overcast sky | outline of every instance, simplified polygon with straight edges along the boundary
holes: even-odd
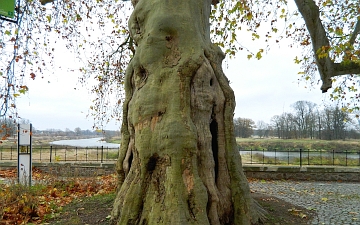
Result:
[[[300,67],[294,63],[295,55],[300,56],[300,49],[292,48],[288,47],[289,41],[281,41],[281,48],[276,45],[272,46],[271,51],[263,56],[261,60],[254,59],[248,60],[246,56],[249,53],[243,52],[239,52],[236,58],[225,60],[223,67],[224,71],[231,83],[230,84],[234,91],[236,96],[236,103],[235,118],[240,117],[253,119],[255,122],[262,120],[269,124],[272,116],[292,111],[290,105],[297,101],[302,100],[310,101],[320,105],[325,98],[326,101],[326,95],[322,94],[319,86],[305,88],[306,84],[303,82],[298,83]],[[77,73],[69,72],[64,68],[78,69],[79,65],[71,54],[66,54],[66,48],[57,46],[61,49],[56,55],[55,59],[58,66],[62,66],[64,69],[55,71],[53,75],[46,75],[44,79],[27,80],[27,85],[29,89],[28,94],[22,96],[18,101],[17,106],[20,116],[30,120],[34,127],[41,130],[48,129],[59,129],[64,130],[67,128],[73,130],[78,126],[83,130],[92,129],[93,123],[93,118],[86,118],[91,102],[91,98],[88,91],[77,83]],[[243,38],[239,41],[247,47],[252,46],[254,51],[262,47],[259,46],[265,44],[263,41],[253,42],[243,34],[237,36]],[[120,124],[112,120],[104,129],[116,130],[120,129]]]
[[[261,60],[254,59],[250,60],[244,59],[245,57],[238,57],[234,60],[231,60],[228,67],[225,72],[229,79],[232,87],[235,93],[236,101],[235,117],[241,117],[253,119],[256,122],[260,120],[269,123],[273,116],[292,111],[291,105],[297,101],[303,100],[313,102],[320,106],[327,102],[327,95],[321,93],[320,85],[311,87],[303,81],[297,81],[301,76],[297,74],[300,70],[300,66],[294,63],[294,59],[296,55],[294,50],[283,47],[274,49],[268,54],[263,56]]]
[[[230,81],[236,96],[236,104],[235,117],[241,117],[253,119],[256,122],[260,120],[269,123],[271,118],[276,115],[291,111],[290,105],[300,100],[307,100],[321,105],[324,96],[319,89],[320,87],[305,88],[306,83],[302,82],[298,84],[299,75],[297,74],[300,70],[299,65],[294,65],[295,50],[284,47],[280,48],[276,47],[260,60],[253,59],[249,61],[242,52],[235,59],[227,60],[224,64],[224,70]],[[81,88],[77,81],[76,74],[65,71],[57,71],[54,75],[48,76],[43,79],[28,80],[29,93],[21,98],[17,105],[21,117],[25,118],[30,120],[36,129],[48,129],[52,128],[65,130],[67,128],[73,130],[77,127],[84,129],[92,129],[92,118],[86,118],[91,103],[91,99],[86,88]],[[116,130],[121,126],[113,121],[105,127],[105,129]],[[68,57],[64,57],[60,61],[66,65],[71,65],[72,59]]]

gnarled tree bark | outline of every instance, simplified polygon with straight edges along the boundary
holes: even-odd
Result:
[[[203,225],[208,224],[256,224],[263,216],[263,212],[251,197],[248,184],[243,172],[240,157],[236,147],[233,125],[233,113],[235,105],[235,98],[221,67],[224,56],[221,50],[210,42],[209,16],[212,0],[133,0],[134,11],[130,18],[129,24],[131,35],[137,45],[136,52],[127,69],[125,87],[126,97],[123,109],[122,140],[117,168],[119,176],[119,186],[112,214],[113,222],[119,224],[170,224],[174,225],[195,224]]]

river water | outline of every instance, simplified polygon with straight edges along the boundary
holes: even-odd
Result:
[[[82,139],[66,140],[62,140],[50,142],[51,145],[62,145],[78,147],[102,147],[100,146],[111,148],[119,148],[120,146],[120,144],[108,143],[106,141],[102,141],[102,138],[92,138],[88,139]]]

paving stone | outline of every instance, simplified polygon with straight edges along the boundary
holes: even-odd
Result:
[[[309,209],[316,210],[317,214],[309,224],[323,224],[334,225],[353,224],[360,225],[360,192],[359,183],[324,182],[309,182],[287,181],[251,181],[250,186],[251,190],[257,192],[270,195],[302,207]]]

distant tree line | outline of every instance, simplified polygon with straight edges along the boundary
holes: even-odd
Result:
[[[98,136],[100,135],[107,139],[116,136],[120,136],[120,131],[108,130],[83,130],[79,127],[76,127],[73,131],[68,128],[64,130],[58,129],[54,129],[38,130],[33,126],[33,135],[50,136],[64,136],[78,138],[76,137],[93,136]],[[18,127],[18,123],[23,124],[29,124],[31,121],[24,119],[18,121],[11,119],[6,118],[2,118],[0,121],[0,139],[6,139],[10,137],[16,138]]]
[[[331,140],[344,139],[360,139],[360,121],[352,117],[350,113],[338,106],[325,106],[322,110],[314,103],[307,101],[298,101],[291,105],[293,109],[293,112],[285,112],[280,115],[276,115],[272,117],[270,124],[268,124],[263,121],[258,121],[256,124],[252,119],[244,118],[235,118],[234,123],[235,133],[237,137],[247,138],[253,135],[261,137],[259,138],[273,136],[283,139],[299,139],[303,138]]]
[[[64,136],[78,138],[76,137],[93,136],[102,136],[105,138],[107,138],[120,135],[120,131],[106,130],[83,130],[79,127],[77,127],[73,130],[68,129],[70,128],[66,128],[64,131],[60,129],[52,129],[40,130],[36,130],[34,131],[34,135],[47,136]]]
[[[235,136],[243,138],[246,138],[252,136],[254,132],[255,127],[255,123],[252,119],[244,118],[237,118],[234,120]]]

